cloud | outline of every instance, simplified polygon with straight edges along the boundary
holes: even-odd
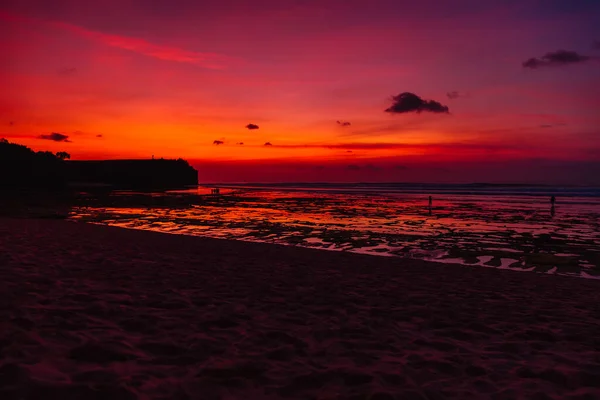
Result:
[[[170,46],[162,45],[150,42],[143,39],[120,35],[109,34],[98,31],[88,29],[80,26],[68,23],[55,21],[51,21],[0,11],[0,19],[13,21],[24,22],[34,25],[42,24],[58,28],[107,46],[118,48],[130,51],[146,56],[162,60],[193,64],[200,67],[211,69],[222,69],[231,64],[235,61],[239,63],[242,60],[216,53],[192,51]]]
[[[15,122],[13,121],[9,121],[9,126],[14,126],[15,124]]]
[[[96,138],[103,138],[103,135],[102,134],[98,134],[97,133]]]
[[[423,112],[442,113],[449,113],[449,108],[434,100],[425,100],[414,94],[408,92],[404,92],[400,94],[392,97],[394,103],[384,111],[386,112],[398,114],[414,112],[419,113]]]
[[[266,146],[271,146],[273,145],[269,142],[267,142],[263,145]]]
[[[557,66],[581,63],[591,60],[591,57],[580,54],[574,51],[560,50],[554,52],[549,52],[539,58],[531,58],[521,64],[525,68],[536,69],[540,67]]]
[[[37,137],[40,139],[47,140],[49,140],[59,142],[72,142],[68,139],[69,137],[70,136],[59,133],[53,132],[49,134],[43,134]]]
[[[73,75],[77,72],[77,68],[73,67],[65,67],[60,69],[59,68],[58,73],[59,75],[68,76]]]
[[[346,152],[351,152],[354,150],[371,150],[394,149],[401,149],[413,147],[416,145],[400,143],[394,143],[377,142],[373,143],[348,143],[326,144],[288,144],[278,145],[278,148],[287,148],[291,149],[296,148],[320,148],[334,150],[346,150]],[[422,145],[418,145],[417,147],[422,147]]]
[[[454,100],[460,98],[465,98],[470,97],[470,94],[468,93],[456,91],[449,91],[451,92],[447,92],[446,95],[448,98],[449,99]]]
[[[407,150],[416,149],[420,151],[437,152],[460,151],[488,152],[511,151],[522,150],[522,146],[493,142],[458,142],[436,143],[391,143],[387,142],[355,143],[347,143],[327,144],[323,143],[307,144],[281,144],[276,147],[280,149],[324,149],[346,151],[344,153],[365,151],[392,150]]]
[[[214,140],[213,143],[213,145],[217,145],[217,146],[225,144],[224,143],[224,141],[218,140]]]
[[[351,123],[347,121],[343,121],[337,120],[336,123],[341,126],[344,127],[350,126],[351,124]]]
[[[365,167],[367,170],[374,171],[380,171],[382,168],[373,164],[369,163],[370,164],[366,164]]]
[[[254,130],[259,129],[259,126],[255,124],[250,123],[244,127],[246,127],[246,128],[250,130]]]
[[[564,123],[554,123],[552,124],[542,124],[538,126],[541,128],[551,128],[561,126],[565,126],[568,124]]]
[[[236,145],[244,145],[244,142],[237,142]]]

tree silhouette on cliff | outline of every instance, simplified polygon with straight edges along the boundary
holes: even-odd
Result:
[[[0,188],[23,187],[62,187],[66,182],[65,165],[63,159],[52,153],[47,151],[43,151],[35,152],[26,146],[10,142],[5,139],[0,139]]]

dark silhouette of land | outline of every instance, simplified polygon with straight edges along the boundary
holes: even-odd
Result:
[[[19,144],[9,142],[5,139],[0,139],[0,190],[24,187],[37,188],[61,188],[65,186],[67,182],[66,167],[63,157],[66,153],[60,152],[60,157],[50,152],[35,152],[27,147]]]
[[[182,159],[115,160],[83,161],[69,161],[70,154],[63,152],[54,153],[48,152],[35,152],[27,147],[0,139],[0,167],[2,172],[0,176],[0,189],[30,188],[63,189],[68,185],[104,185],[120,189],[162,189],[181,188],[198,183],[198,171]]]
[[[109,194],[115,189],[158,190],[176,189],[198,184],[198,172],[183,159],[79,161],[68,161],[70,154],[63,152],[54,153],[48,152],[36,152],[25,146],[9,142],[5,139],[0,139],[0,215],[17,217],[56,218],[66,218],[73,206],[86,204],[94,200],[110,203],[113,199]],[[153,196],[145,196],[139,201],[146,202],[153,200]],[[178,205],[190,199],[174,199],[174,203]],[[93,196],[85,195],[82,190]]]
[[[191,166],[184,159],[149,159],[147,160],[110,160],[88,161],[67,161],[68,181],[75,184],[105,184],[121,189],[163,189],[180,188],[198,184],[198,171]]]

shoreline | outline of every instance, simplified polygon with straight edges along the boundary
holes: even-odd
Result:
[[[600,395],[600,293],[597,281],[541,274],[517,274],[510,271],[341,252],[325,252],[314,249],[160,233],[60,220],[0,219],[0,289],[5,295],[0,304],[0,320],[7,322],[0,333],[0,392],[4,398],[35,397],[152,399],[167,398],[367,398],[378,394],[379,398],[521,398],[537,395],[546,398],[593,398]]]
[[[520,272],[531,272],[537,274],[555,275],[565,277],[574,277],[582,279],[600,280],[600,275],[590,273],[591,271],[582,269],[577,272],[568,272],[558,271],[557,265],[548,265],[546,269],[541,268],[543,264],[538,266],[534,264],[524,265],[522,255],[507,254],[507,250],[503,250],[504,256],[491,256],[485,251],[480,251],[475,255],[471,254],[468,259],[458,255],[450,256],[450,251],[446,250],[429,251],[417,248],[413,250],[418,256],[410,255],[402,252],[403,246],[392,246],[384,244],[380,244],[363,247],[340,247],[333,243],[327,243],[316,237],[307,236],[301,241],[288,242],[280,241],[266,237],[261,238],[240,236],[236,237],[225,237],[218,235],[209,236],[201,232],[187,232],[183,230],[170,230],[158,228],[148,225],[129,226],[122,224],[114,224],[101,221],[89,220],[78,215],[73,215],[65,219],[69,221],[80,222],[103,226],[108,226],[126,229],[157,232],[173,235],[179,235],[211,239],[231,240],[252,243],[287,246],[331,252],[344,252],[381,257],[388,257],[405,260],[414,260],[445,265],[451,264],[466,267],[477,267]],[[511,264],[520,264],[515,267]],[[542,252],[541,257],[546,253]]]

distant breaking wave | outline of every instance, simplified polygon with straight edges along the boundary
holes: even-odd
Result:
[[[308,192],[321,192],[357,194],[416,194],[431,195],[435,194],[456,195],[501,196],[541,196],[572,197],[600,197],[600,187],[570,186],[534,185],[520,184],[490,184],[484,183],[462,184],[436,184],[414,183],[284,183],[226,183],[222,184],[200,185],[201,186],[215,186],[239,189],[299,191]]]

